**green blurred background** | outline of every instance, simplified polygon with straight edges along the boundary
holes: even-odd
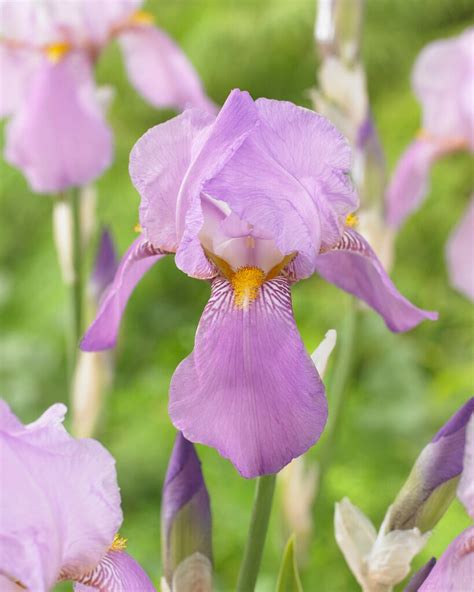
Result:
[[[472,163],[468,155],[455,155],[435,166],[429,199],[398,236],[394,280],[402,292],[419,306],[440,311],[439,323],[426,322],[409,334],[392,335],[373,312],[364,312],[358,328],[353,372],[347,389],[331,466],[318,504],[313,541],[302,575],[305,590],[327,592],[358,589],[335,543],[332,526],[334,502],[346,495],[370,516],[377,526],[407,475],[418,452],[440,426],[473,392],[474,317],[472,305],[448,286],[444,258],[444,243],[465,207],[473,186]],[[174,368],[192,349],[195,329],[209,293],[209,285],[184,276],[169,259],[160,263],[142,280],[127,309],[116,354],[116,376],[96,435],[116,457],[125,519],[121,534],[129,538],[129,549],[158,584],[160,572],[160,501],[163,479],[175,432],[167,416],[167,388]],[[30,421],[55,400],[67,402],[65,326],[68,322],[68,298],[62,286],[51,235],[51,199],[31,194],[20,174],[2,162],[0,209],[0,391],[23,421]],[[308,90],[315,84],[317,61],[313,44],[315,0],[169,0],[148,2],[144,7],[155,14],[157,23],[177,39],[198,70],[211,97],[220,104],[234,86],[249,90],[254,95],[287,100],[310,107]],[[366,14],[364,53],[374,114],[391,169],[419,126],[419,107],[409,88],[410,69],[417,54],[427,41],[461,32],[473,18],[471,0],[368,0]],[[109,114],[116,136],[116,160],[98,183],[100,221],[111,226],[121,253],[133,239],[139,198],[128,177],[129,150],[144,131],[173,114],[154,110],[135,93],[126,81],[118,47],[112,46],[105,51],[98,66],[97,81],[113,85],[118,90]],[[199,446],[199,452],[213,504],[216,589],[227,592],[234,589],[248,522],[255,483],[241,479],[228,461],[220,458],[214,450]],[[316,277],[298,284],[293,292],[295,315],[308,350],[313,350],[329,328],[339,328],[347,306],[346,296]],[[276,499],[258,589],[262,592],[273,590],[284,541],[280,505]],[[436,529],[423,553],[415,561],[415,567],[440,553],[469,520],[456,500]],[[306,455],[312,460],[318,458],[317,446]]]

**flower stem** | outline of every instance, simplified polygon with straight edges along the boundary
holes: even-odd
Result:
[[[263,476],[258,478],[257,482],[255,495],[249,531],[242,563],[239,574],[236,591],[238,592],[253,592],[256,582],[261,562],[269,521],[276,480],[276,474]]]
[[[320,470],[320,487],[325,474],[331,462],[333,454],[335,438],[340,420],[344,397],[347,391],[347,384],[352,366],[358,312],[356,308],[357,304],[352,297],[349,302],[347,311],[343,320],[342,326],[338,334],[340,341],[340,346],[337,360],[332,375],[332,379],[328,390],[330,411],[328,426],[326,430],[325,439],[322,447],[319,466]]]
[[[72,257],[73,275],[70,288],[71,290],[71,356],[72,368],[74,369],[78,346],[82,333],[83,307],[83,299],[82,295],[83,283],[82,279],[83,271],[81,229],[80,206],[80,192],[78,188],[74,188],[69,191],[68,197],[71,211],[72,221],[72,234],[71,238],[72,246]]]

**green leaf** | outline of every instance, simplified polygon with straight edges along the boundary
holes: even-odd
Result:
[[[303,592],[303,590],[298,570],[295,552],[295,535],[292,535],[288,541],[284,552],[277,583],[276,592]]]

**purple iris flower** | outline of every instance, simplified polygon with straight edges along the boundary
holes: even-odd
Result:
[[[392,227],[399,227],[410,213],[418,208],[427,194],[430,171],[433,165],[440,157],[458,150],[474,151],[474,60],[473,56],[474,28],[470,28],[457,37],[434,42],[424,48],[415,63],[412,80],[415,93],[422,105],[423,113],[423,127],[417,139],[412,142],[400,159],[386,194],[387,220]],[[448,244],[447,261],[452,285],[474,301],[474,266],[472,260],[474,249],[474,235],[472,231],[474,220],[474,199],[472,199],[463,219],[455,230]]]
[[[2,2],[0,9],[0,69],[2,73],[2,90],[0,98],[0,117],[11,116],[6,132],[5,156],[7,161],[22,170],[33,190],[41,193],[58,192],[74,186],[84,185],[96,178],[110,165],[112,158],[112,134],[104,118],[93,76],[93,67],[102,50],[112,39],[117,38],[124,54],[126,69],[131,83],[142,96],[155,106],[183,109],[189,106],[197,106],[214,111],[214,106],[204,93],[199,77],[185,55],[167,34],[152,25],[152,16],[138,9],[143,0],[121,0],[94,2],[86,0],[51,0],[47,2]]]
[[[0,587],[1,591],[20,590],[43,592],[50,591],[58,580],[71,580],[77,583],[76,589],[115,592],[130,590],[153,591],[154,587],[146,574],[124,549],[126,541],[116,534],[122,522],[121,504],[114,459],[97,441],[90,439],[74,440],[61,425],[67,408],[60,404],[53,405],[35,422],[24,426],[11,411],[6,403],[0,399],[0,474],[2,483],[0,521]],[[80,583],[88,585],[84,589]]]
[[[286,102],[263,99],[254,102],[248,93],[233,90],[217,117],[193,109],[148,131],[133,148],[130,161],[130,175],[141,196],[140,221],[143,231],[126,253],[95,320],[83,339],[82,348],[90,352],[115,346],[120,320],[131,292],[145,272],[168,253],[175,253],[176,266],[188,275],[211,282],[211,295],[197,330],[194,351],[178,367],[171,381],[169,412],[174,424],[188,440],[213,446],[247,478],[277,471],[316,442],[326,423],[327,409],[324,387],[298,333],[292,310],[290,286],[315,272],[374,307],[393,331],[407,331],[424,319],[436,319],[436,314],[417,309],[397,291],[365,239],[345,224],[346,217],[357,208],[358,200],[349,177],[352,156],[347,141],[328,120],[318,114]]]

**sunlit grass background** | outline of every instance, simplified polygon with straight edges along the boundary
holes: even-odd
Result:
[[[473,185],[472,162],[467,155],[456,155],[435,166],[429,199],[399,234],[394,279],[402,292],[420,306],[441,312],[438,323],[425,323],[407,335],[392,335],[373,312],[364,312],[358,330],[353,374],[347,390],[332,463],[318,506],[314,538],[302,576],[306,591],[349,591],[358,589],[335,543],[332,526],[334,502],[347,495],[369,515],[378,526],[422,446],[474,390],[473,359],[474,332],[472,304],[448,287],[444,256],[445,241],[466,206]],[[181,274],[169,258],[153,269],[141,283],[128,306],[116,354],[116,376],[97,435],[116,457],[125,518],[121,533],[129,539],[129,549],[158,584],[160,573],[160,501],[162,484],[175,433],[167,415],[167,390],[174,367],[192,350],[195,329],[209,293],[208,285]],[[23,421],[33,420],[50,403],[67,400],[64,327],[68,324],[68,300],[62,286],[51,236],[51,199],[31,194],[20,174],[2,162],[0,210],[0,391]],[[310,107],[308,91],[315,83],[317,64],[312,37],[315,0],[155,0],[145,6],[156,15],[156,23],[171,33],[187,52],[200,73],[211,97],[220,104],[234,86],[249,90],[252,95],[291,100]],[[368,0],[364,47],[373,110],[391,169],[419,126],[419,109],[409,86],[410,68],[419,50],[430,40],[457,33],[468,26],[473,4],[468,0]],[[109,117],[116,134],[116,161],[98,183],[100,221],[111,226],[121,253],[133,239],[139,198],[128,177],[128,154],[141,133],[173,114],[156,111],[137,96],[126,81],[118,48],[113,45],[101,56],[97,80],[117,88]],[[254,483],[240,478],[229,462],[219,457],[213,449],[198,447],[213,507],[216,589],[227,592],[233,590],[245,540]],[[312,351],[328,329],[340,326],[348,301],[341,292],[315,277],[294,288],[294,309],[307,349]],[[259,585],[261,592],[273,590],[284,541],[280,507],[276,500]],[[438,526],[424,551],[415,561],[416,566],[442,551],[468,521],[460,504],[455,502]],[[318,446],[306,455],[317,460]]]

